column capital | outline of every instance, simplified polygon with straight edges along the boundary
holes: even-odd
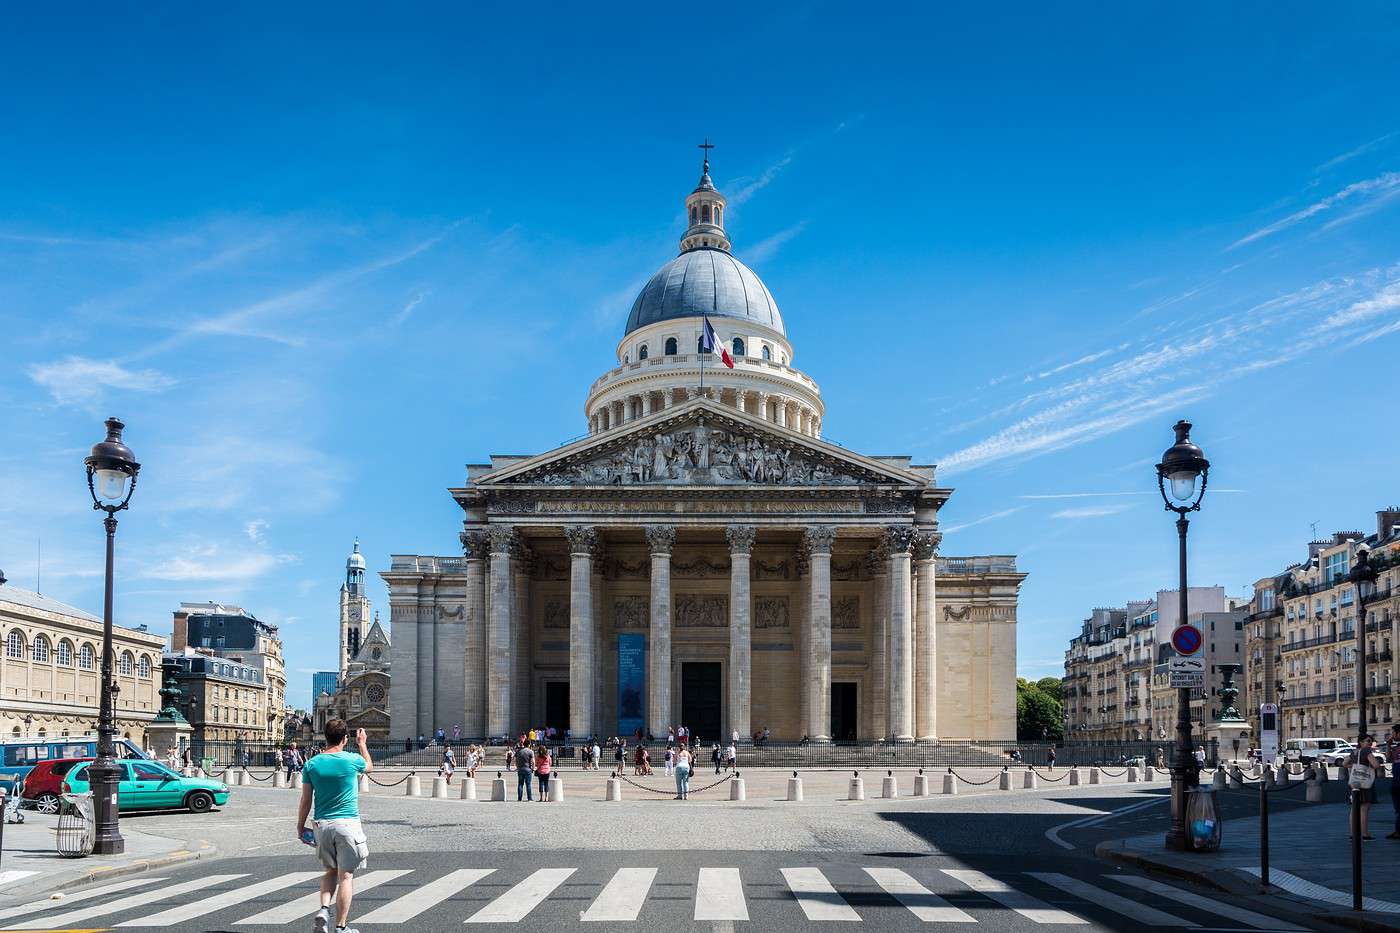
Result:
[[[676,534],[676,529],[674,525],[653,524],[643,527],[653,556],[669,555],[674,545]]]
[[[462,543],[466,560],[483,560],[487,558],[490,550],[490,538],[484,531],[476,530],[471,530],[460,533],[459,538]]]
[[[756,537],[756,526],[736,524],[727,526],[726,531],[726,537],[732,553],[750,553]]]
[[[815,554],[819,553],[830,554],[837,531],[836,527],[831,525],[813,525],[807,527],[803,533],[803,540],[809,552]]]
[[[887,574],[889,553],[883,538],[868,551],[864,560],[866,571],[873,576]]]
[[[915,532],[911,526],[903,525],[887,526],[883,539],[883,545],[891,556],[898,554],[905,554],[909,553],[913,544]]]
[[[511,556],[517,541],[515,527],[510,525],[491,525],[485,533],[490,539],[490,553],[505,556]]]
[[[937,557],[937,550],[942,538],[941,533],[932,531],[916,530],[913,537],[912,546],[913,559],[917,562],[932,560]]]
[[[564,527],[563,533],[568,542],[570,555],[592,557],[598,548],[598,534],[595,526],[585,525],[570,525]]]

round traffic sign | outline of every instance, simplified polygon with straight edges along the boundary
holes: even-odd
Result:
[[[1181,625],[1174,630],[1171,638],[1173,646],[1180,655],[1189,655],[1194,654],[1200,649],[1202,642],[1200,630],[1190,625]]]

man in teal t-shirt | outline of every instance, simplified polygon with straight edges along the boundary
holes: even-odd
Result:
[[[368,862],[367,839],[360,822],[358,804],[358,778],[361,773],[372,773],[373,764],[367,748],[364,729],[356,729],[357,754],[345,751],[349,729],[343,719],[328,720],[324,729],[327,749],[306,762],[303,768],[303,785],[297,821],[297,838],[306,843],[306,824],[314,803],[315,831],[313,841],[325,870],[320,886],[320,907],[313,918],[314,933],[328,933],[330,917],[329,904],[333,898],[336,903],[336,933],[359,933],[347,926],[353,891],[353,873]]]

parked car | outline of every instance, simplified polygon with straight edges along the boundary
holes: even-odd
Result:
[[[1343,749],[1350,753],[1353,746],[1344,739],[1337,737],[1315,737],[1311,738],[1288,739],[1285,743],[1283,756],[1290,761],[1299,761],[1305,764],[1311,762],[1321,756]]]
[[[67,758],[41,761],[34,765],[23,780],[20,796],[26,800],[33,801],[36,809],[41,813],[50,814],[58,812],[63,779],[76,764],[93,760],[89,758]]]
[[[194,813],[206,813],[215,806],[224,806],[229,798],[229,789],[226,784],[212,779],[185,777],[154,760],[119,761],[123,774],[118,787],[119,811],[184,808]],[[71,769],[62,783],[66,793],[84,793],[90,790],[87,774],[91,761],[79,763]]]
[[[0,754],[3,758],[3,768],[0,772],[0,783],[10,795],[18,792],[30,770],[39,763],[58,759],[89,758],[95,757],[97,740],[95,735],[67,737],[13,737],[0,739]],[[119,758],[140,759],[145,757],[142,751],[127,738],[114,739],[115,752]]]
[[[1344,742],[1332,750],[1318,755],[1317,759],[1331,766],[1339,766],[1345,763],[1346,759],[1355,753],[1355,747],[1349,743]]]

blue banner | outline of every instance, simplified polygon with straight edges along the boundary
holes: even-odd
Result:
[[[618,735],[629,738],[645,728],[646,702],[646,636],[640,633],[618,634]]]

